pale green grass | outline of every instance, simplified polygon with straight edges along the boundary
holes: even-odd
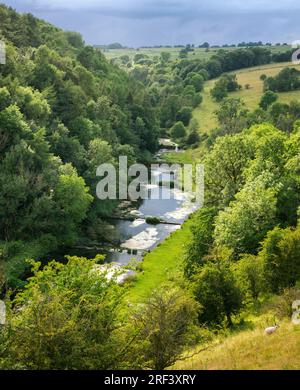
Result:
[[[286,322],[281,325],[277,332],[271,335],[264,335],[264,327],[260,326],[254,330],[244,331],[226,338],[210,349],[202,352],[189,359],[178,362],[171,369],[186,370],[289,370],[300,369],[300,325],[294,325],[290,322]],[[201,350],[201,346],[194,350]]]
[[[259,67],[237,72],[236,71],[238,83],[243,86],[242,90],[235,92],[230,94],[231,97],[237,97],[242,99],[245,103],[247,108],[251,109],[255,109],[259,103],[262,95],[263,95],[263,81],[259,79],[262,74],[266,74],[268,77],[277,75],[283,68],[290,67],[294,67],[300,71],[300,65],[295,65],[291,63],[285,63],[281,64],[274,64],[262,67]],[[287,103],[294,99],[300,99],[300,91],[290,91],[292,92],[279,93],[279,102]],[[250,89],[245,89],[246,84],[250,84]]]
[[[218,108],[219,105],[211,98],[210,92],[214,85],[217,80],[211,80],[207,82],[206,81],[202,95],[203,97],[203,101],[200,106],[195,109],[193,113],[193,117],[198,121],[200,133],[208,134],[211,130],[217,126],[217,121],[214,113]]]
[[[184,151],[178,153],[176,152],[171,152],[164,154],[164,160],[168,163],[190,164],[194,164],[200,161],[201,158],[203,154],[203,152],[200,147],[195,149],[188,149]]]
[[[128,55],[132,61],[135,54],[142,54],[146,55],[150,58],[159,57],[162,52],[166,52],[170,53],[172,61],[179,58],[179,53],[182,48],[171,48],[164,47],[160,48],[151,48],[129,49],[122,49],[106,50],[102,53],[109,59],[118,59],[124,55]],[[207,60],[219,50],[217,49],[211,49],[208,51],[202,48],[195,48],[195,52],[188,52],[188,59],[198,59]]]
[[[290,67],[294,67],[300,70],[300,65],[295,65],[289,62],[290,63],[270,64],[263,66],[244,69],[234,72],[237,76],[238,83],[242,85],[242,89],[236,92],[230,93],[229,97],[241,98],[244,102],[247,108],[251,110],[257,108],[263,93],[263,81],[259,78],[263,73],[269,77],[278,74],[283,68]],[[200,133],[209,133],[211,129],[215,128],[217,124],[215,112],[218,108],[219,104],[214,101],[211,97],[210,92],[217,80],[211,80],[206,83],[203,93],[203,101],[201,105],[194,110],[193,116],[198,120],[199,124]],[[300,91],[290,91],[292,92],[280,93],[279,94],[278,102],[287,103],[294,99],[300,100]],[[249,89],[244,88],[246,84],[250,85]]]
[[[189,220],[184,223],[181,229],[174,232],[153,251],[146,255],[142,263],[142,268],[143,272],[138,273],[136,280],[133,281],[126,298],[130,303],[138,303],[143,301],[150,295],[152,291],[171,279],[176,279],[181,273],[185,246],[188,242],[190,240],[191,234],[190,228],[193,220]]]

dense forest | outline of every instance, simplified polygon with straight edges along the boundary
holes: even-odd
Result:
[[[164,369],[187,357],[189,350],[213,341],[232,330],[245,325],[245,316],[275,296],[278,302],[276,315],[281,319],[289,316],[293,299],[299,296],[300,264],[300,103],[295,99],[286,104],[278,101],[280,92],[300,89],[299,71],[288,67],[273,77],[261,75],[264,91],[258,106],[252,111],[242,100],[229,95],[242,88],[233,72],[245,68],[290,60],[291,52],[276,54],[266,47],[237,48],[234,52],[221,49],[209,60],[182,58],[174,60],[165,52],[153,60],[137,53],[132,64],[127,55],[118,61],[107,61],[101,51],[85,44],[78,33],[63,31],[28,14],[20,15],[12,9],[0,5],[0,38],[6,42],[7,62],[0,69],[0,285],[7,307],[7,324],[0,328],[0,369]],[[184,245],[184,255],[180,260],[180,270],[174,274],[166,272],[164,283],[156,286],[144,302],[130,302],[131,281],[121,285],[104,273],[99,266],[105,259],[100,253],[94,260],[69,256],[65,262],[51,261],[46,264],[39,261],[57,249],[105,237],[105,217],[111,214],[118,202],[96,200],[96,169],[102,162],[117,164],[119,155],[127,155],[130,162],[150,162],[159,145],[159,137],[170,137],[186,150],[199,148],[205,169],[205,205],[190,217],[191,233]],[[212,99],[218,103],[216,128],[203,132],[192,111],[202,103],[205,82],[218,78],[211,92]],[[134,267],[143,274],[143,264]]]

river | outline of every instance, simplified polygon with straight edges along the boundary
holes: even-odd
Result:
[[[120,209],[127,204],[131,205],[126,213],[127,217],[120,219],[116,216],[111,220],[108,219],[112,229],[112,233],[118,243],[117,247],[108,246],[98,247],[77,247],[67,251],[68,254],[93,258],[99,253],[104,253],[106,257],[105,263],[117,263],[121,265],[127,265],[132,259],[141,260],[146,253],[152,251],[157,245],[163,241],[173,232],[180,228],[189,215],[197,209],[197,205],[194,201],[194,194],[184,192],[176,188],[172,188],[172,183],[174,183],[174,173],[163,167],[159,167],[151,171],[152,180],[150,184],[144,182],[143,191],[147,194],[147,198],[133,204],[129,202],[124,202],[120,204]],[[146,222],[147,217],[156,217],[165,223],[151,224]],[[157,154],[161,158],[166,150],[162,150]]]

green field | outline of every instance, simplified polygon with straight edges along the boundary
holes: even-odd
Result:
[[[264,74],[268,76],[273,76],[279,73],[284,67],[294,67],[300,70],[300,65],[294,65],[290,63],[273,64],[240,70],[234,72],[237,76],[238,83],[242,86],[241,90],[236,92],[230,93],[228,97],[240,98],[244,101],[247,108],[251,110],[257,108],[263,92],[263,81],[260,80],[260,76]],[[209,133],[209,131],[217,125],[216,119],[214,114],[217,109],[219,104],[214,101],[211,97],[210,92],[217,80],[216,79],[206,82],[203,93],[203,101],[201,105],[194,110],[194,117],[198,120],[200,127],[200,132],[205,133]],[[300,99],[300,91],[290,91],[292,92],[280,93],[278,101],[283,103],[287,103],[294,99]],[[249,84],[250,88],[246,90],[245,85]]]
[[[132,48],[114,49],[101,49],[106,58],[110,60],[113,59],[119,59],[122,55],[127,55],[130,57],[131,61],[136,54],[142,54],[146,55],[150,58],[153,58],[157,56],[160,56],[161,52],[167,52],[171,54],[171,59],[175,60],[175,59],[179,58],[179,53],[182,48],[166,47],[161,47],[159,48],[140,48],[136,49]],[[212,48],[208,50],[204,48],[197,48],[192,52],[188,52],[188,59],[201,59],[206,60],[210,58],[220,50],[220,48]],[[286,52],[291,46],[272,46],[270,48],[273,53]],[[221,48],[221,49],[229,51],[239,49],[234,47],[232,48]]]

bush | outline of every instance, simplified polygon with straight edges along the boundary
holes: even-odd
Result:
[[[262,97],[259,104],[260,107],[265,110],[278,99],[278,95],[272,91],[267,91]]]
[[[171,135],[173,139],[177,139],[182,138],[186,135],[186,129],[183,123],[184,122],[178,121],[180,122],[176,122],[171,129]]]
[[[265,285],[265,281],[263,275],[263,263],[258,256],[250,255],[244,255],[242,259],[236,263],[235,268],[236,275],[239,281],[239,283],[246,296],[249,295],[253,300],[257,300],[259,296],[264,290]]]
[[[7,325],[4,329],[3,335],[7,348],[1,353],[0,360],[1,366],[9,362],[12,367],[35,370],[46,369],[106,369],[116,367],[121,344],[117,314],[124,291],[114,280],[108,280],[104,272],[97,272],[96,264],[97,260],[88,260],[84,258],[69,257],[66,265],[52,261],[42,270],[39,263],[33,263],[33,276],[23,292],[18,294],[8,307]]]
[[[217,325],[223,323],[225,316],[230,327],[232,324],[232,315],[238,313],[242,306],[243,297],[235,276],[227,262],[223,261],[219,261],[216,263],[207,263],[195,277],[194,291],[195,297],[201,307],[199,315],[199,321],[202,323],[213,324]]]
[[[160,218],[151,216],[146,218],[146,223],[149,224],[155,225],[161,223]]]
[[[158,370],[162,370],[172,365],[181,357],[187,346],[193,342],[193,334],[196,333],[197,311],[197,304],[192,298],[181,290],[170,285],[167,285],[157,290],[154,290],[149,299],[133,313],[133,327],[132,331],[135,338],[135,343],[129,360],[134,362],[130,365],[131,370],[133,364],[135,368],[145,368]]]
[[[293,230],[291,228],[283,229],[277,227],[268,233],[266,238],[262,244],[262,249],[259,254],[263,262],[265,276],[268,287],[271,292],[277,293],[288,287],[294,287],[297,281],[300,277],[300,228]]]
[[[218,102],[222,100],[227,96],[228,92],[232,92],[237,90],[240,89],[240,85],[237,82],[236,75],[232,75],[226,74],[220,77],[220,78],[215,84],[214,88],[211,90],[211,94],[214,100]]]
[[[300,73],[297,69],[293,68],[285,68],[280,71],[278,75],[274,77],[269,77],[264,80],[264,87],[265,91],[270,90],[274,92],[285,92],[299,89],[300,87]]]
[[[176,116],[176,120],[179,122],[181,122],[185,125],[183,126],[188,126],[192,117],[192,108],[188,107],[182,107],[179,112],[178,112]]]

